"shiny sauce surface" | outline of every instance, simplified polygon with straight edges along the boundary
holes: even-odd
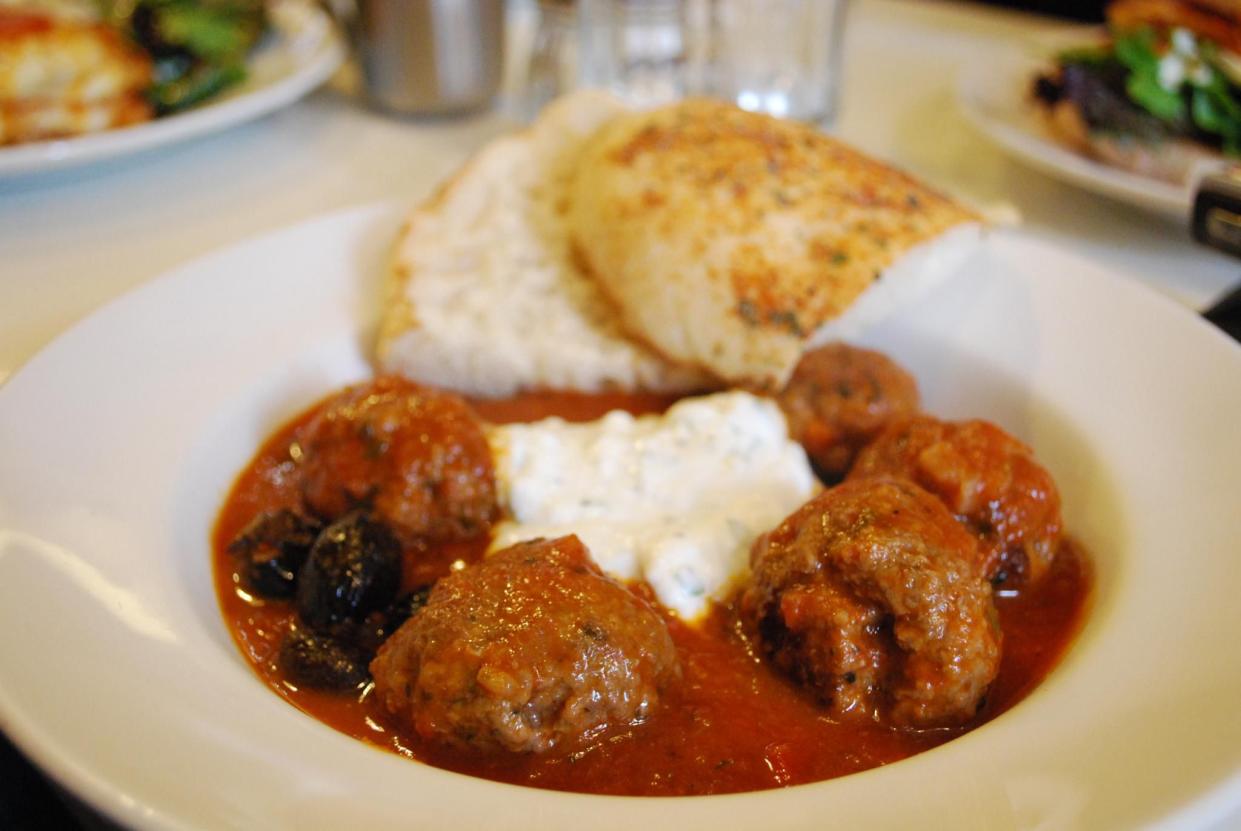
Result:
[[[448,749],[425,741],[391,721],[365,689],[359,694],[334,694],[299,688],[284,677],[276,661],[282,637],[295,620],[291,603],[252,598],[241,584],[227,545],[257,512],[301,504],[288,447],[295,429],[315,412],[312,408],[269,439],[238,478],[220,514],[213,536],[214,574],[223,617],[247,661],[269,687],[299,709],[348,735],[428,764],[483,778],[558,790],[627,795],[686,795],[748,791],[819,781],[894,762],[949,741],[1006,711],[1032,690],[1054,667],[1080,626],[1091,592],[1089,560],[1071,541],[1065,543],[1049,574],[1035,587],[1000,590],[995,597],[1004,634],[1002,667],[976,719],[958,728],[926,730],[893,729],[868,722],[839,722],[827,717],[812,693],[773,671],[746,639],[730,606],[717,605],[704,623],[691,627],[668,613],[669,628],[682,662],[683,682],[665,695],[656,713],[641,725],[614,729],[542,755],[479,754]],[[479,415],[494,423],[533,420],[553,414],[571,420],[590,420],[618,406],[636,413],[662,412],[674,399],[663,396],[531,394],[504,401],[474,402]],[[472,562],[482,557],[486,540],[406,553],[406,588],[422,585],[447,572],[454,562]],[[645,586],[633,588],[652,599]]]

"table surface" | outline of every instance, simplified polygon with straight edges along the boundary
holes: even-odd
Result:
[[[347,70],[308,99],[258,121],[206,138],[87,168],[0,181],[0,383],[54,337],[107,301],[181,263],[233,242],[326,212],[375,200],[396,198],[413,204],[479,144],[513,125],[501,111],[459,120],[396,119],[368,111],[351,96]],[[1204,308],[1241,278],[1241,263],[1192,243],[1186,227],[1064,185],[1011,160],[973,131],[956,108],[954,90],[956,71],[999,43],[1018,41],[1066,25],[1034,16],[959,3],[888,0],[859,0],[852,9],[846,37],[846,72],[841,112],[834,133],[981,207],[1020,215],[1028,232],[1117,268],[1194,309]]]

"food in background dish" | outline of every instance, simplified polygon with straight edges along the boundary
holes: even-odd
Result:
[[[87,133],[149,120],[154,110],[144,94],[154,79],[151,58],[110,26],[79,17],[60,18],[32,8],[0,6],[0,144],[13,144]]]
[[[1119,0],[1107,8],[1108,35],[1098,43],[1065,50],[1056,56],[1054,68],[1036,77],[1032,95],[1052,132],[1063,142],[1085,154],[1119,168],[1177,184],[1188,183],[1198,168],[1241,156],[1241,24],[1236,3],[1225,0]]]
[[[170,114],[202,102],[246,78],[245,59],[267,29],[266,0],[101,0],[107,21],[148,53],[154,62],[155,75],[147,94],[158,115]]]
[[[192,106],[245,78],[245,58],[267,26],[262,0],[144,0],[71,3],[46,0],[0,3],[0,145],[68,137],[131,125]]]
[[[731,385],[778,390],[805,348],[880,316],[905,297],[950,274],[978,242],[980,225],[976,215],[911,178],[807,127],[716,102],[688,101],[650,112],[630,112],[604,93],[587,90],[557,100],[525,132],[500,138],[477,154],[438,194],[414,211],[398,243],[377,350],[380,369],[473,395],[500,396],[531,389],[694,391]]]

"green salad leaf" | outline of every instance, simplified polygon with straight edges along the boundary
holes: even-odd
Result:
[[[1113,32],[1113,53],[1117,61],[1126,68],[1125,91],[1129,98],[1142,109],[1179,131],[1190,132],[1194,129],[1219,138],[1226,152],[1235,155],[1241,152],[1241,92],[1220,69],[1218,46],[1208,41],[1190,40],[1191,48],[1178,54],[1177,58],[1193,69],[1173,84],[1160,77],[1161,64],[1174,48],[1148,27],[1134,30]]]
[[[192,106],[245,79],[244,65],[238,64],[215,65],[204,64],[188,72],[155,84],[149,94],[158,111],[163,112],[171,112]]]
[[[194,105],[243,80],[246,76],[246,58],[267,28],[264,0],[100,0],[105,17],[151,55],[155,65],[155,81],[148,94],[158,113],[165,114]]]
[[[1126,82],[1126,92],[1132,100],[1157,117],[1168,122],[1183,122],[1186,117],[1187,108],[1185,100],[1179,92],[1169,91],[1161,85],[1156,75],[1144,73],[1132,72]]]
[[[1161,84],[1159,74],[1160,56],[1157,51],[1157,42],[1155,34],[1151,29],[1144,28],[1128,32],[1116,34],[1114,38],[1114,52],[1116,57],[1129,71],[1125,84],[1126,91],[1131,100],[1156,117],[1166,122],[1179,123],[1186,121],[1189,106],[1179,90],[1169,90]]]
[[[1241,108],[1233,97],[1215,90],[1203,89],[1194,89],[1192,93],[1191,113],[1195,125],[1206,133],[1213,134],[1221,137],[1225,151],[1231,155],[1238,155],[1241,150]]]
[[[1119,61],[1135,73],[1158,75],[1159,56],[1156,51],[1156,37],[1154,31],[1147,27],[1135,30],[1114,34],[1114,52]]]
[[[158,20],[159,33],[166,42],[180,44],[204,61],[218,63],[242,61],[253,43],[253,34],[248,26],[233,13],[194,3],[163,3]]]

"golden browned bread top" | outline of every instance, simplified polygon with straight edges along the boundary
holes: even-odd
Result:
[[[599,284],[619,304],[626,327],[670,358],[705,367],[728,381],[760,387],[779,387],[813,334],[848,308],[900,254],[958,224],[977,221],[975,214],[908,176],[804,124],[753,114],[719,101],[691,100],[652,111],[621,115],[611,120],[594,138],[579,166],[571,201],[571,228],[580,253]]]

